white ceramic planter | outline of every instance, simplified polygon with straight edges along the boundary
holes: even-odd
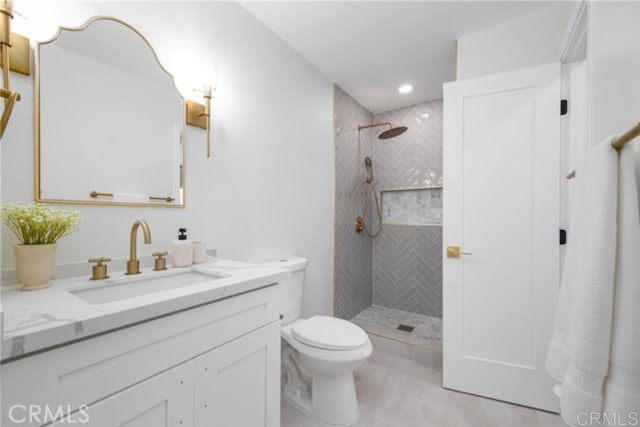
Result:
[[[16,273],[18,281],[22,284],[21,290],[35,290],[48,287],[55,271],[56,261],[56,244],[44,244],[42,245],[15,245],[14,248],[16,264]]]

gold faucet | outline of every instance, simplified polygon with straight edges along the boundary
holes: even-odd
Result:
[[[138,219],[133,225],[131,230],[130,241],[130,258],[127,264],[127,275],[140,274],[139,264],[139,260],[137,260],[137,234],[138,228],[142,228],[144,236],[144,244],[151,244],[151,235],[149,226],[147,222],[143,219]]]

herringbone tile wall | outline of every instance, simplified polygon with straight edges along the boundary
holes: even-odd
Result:
[[[362,215],[364,184],[364,157],[370,155],[371,137],[369,133],[361,132],[361,141],[358,141],[358,124],[371,123],[372,114],[336,85],[334,89],[335,162],[336,191],[335,212],[335,268],[334,272],[335,292],[335,316],[346,319],[350,319],[372,305],[372,240],[363,234],[354,233],[354,224],[357,216]]]
[[[357,215],[362,215],[365,173],[363,163],[365,156],[373,157],[377,189],[420,187],[442,184],[442,101],[440,100],[378,114],[374,116],[336,85],[334,98],[336,170],[335,241],[335,316],[349,320],[373,304],[436,317],[442,317],[442,232],[440,227],[387,225],[375,240],[354,232],[354,222]],[[408,126],[409,130],[399,137],[384,141],[378,140],[377,135],[384,128],[378,128],[362,131],[358,140],[358,124],[389,121],[395,124]],[[372,218],[365,218],[370,224]]]
[[[436,317],[442,317],[442,229],[436,226],[412,226],[387,224],[373,244],[373,304]],[[373,157],[378,189],[404,188],[442,185],[442,99],[409,107],[378,114],[373,117],[374,122],[390,121],[396,126],[408,126],[408,131],[399,137],[386,141],[376,141]]]
[[[374,122],[381,122],[390,121],[395,126],[408,126],[407,132],[395,138],[387,140],[376,140],[373,150],[373,158],[378,189],[421,187],[442,184],[442,99],[404,108],[377,114],[373,117]],[[379,133],[382,128],[377,128],[370,133]]]
[[[373,299],[375,305],[387,307],[434,317],[442,318],[442,228],[437,226],[414,226],[385,224],[381,232],[373,243]]]

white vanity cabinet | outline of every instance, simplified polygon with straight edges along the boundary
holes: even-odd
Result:
[[[194,373],[193,368],[194,363],[190,361],[182,364],[165,372],[158,374],[140,383],[125,389],[94,404],[77,411],[69,417],[65,417],[52,425],[56,427],[67,426],[71,424],[84,425],[95,427],[121,426],[134,427],[147,427],[192,426],[193,422]]]
[[[272,285],[236,296],[205,304],[6,363],[0,369],[2,384],[2,426],[35,426],[52,423],[51,412],[59,416],[52,425],[59,426],[72,424],[102,427],[121,426],[150,427],[177,426],[280,427],[280,328],[277,286]],[[33,417],[33,408],[41,413]]]
[[[195,359],[195,426],[239,426],[263,426],[280,427],[280,421],[280,324],[276,322],[211,351]]]

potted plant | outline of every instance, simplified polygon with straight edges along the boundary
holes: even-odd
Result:
[[[17,205],[13,204],[1,207],[0,214],[3,221],[16,236],[20,243],[14,246],[14,250],[16,262],[16,274],[22,290],[33,290],[48,287],[55,271],[56,259],[56,242],[63,237],[77,230],[81,219],[80,213],[76,210],[65,210],[44,205]]]

